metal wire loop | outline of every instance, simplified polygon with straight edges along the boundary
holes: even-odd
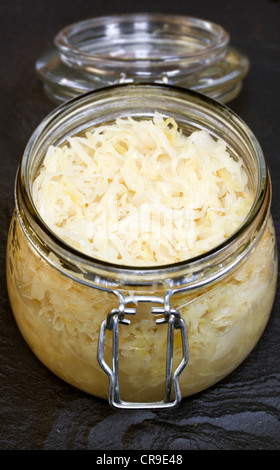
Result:
[[[121,299],[121,308],[116,308],[111,311],[102,323],[100,331],[98,351],[98,361],[101,367],[109,377],[109,387],[108,400],[111,406],[115,408],[130,409],[168,408],[177,406],[181,400],[181,394],[179,384],[179,376],[188,363],[188,350],[187,331],[185,323],[176,309],[170,308],[169,299],[167,303],[163,298],[148,296],[139,296],[137,297],[129,297]],[[163,305],[162,307],[151,307],[151,313],[157,315],[163,315],[162,318],[156,319],[157,324],[168,323],[166,362],[166,374],[165,397],[163,400],[155,402],[129,402],[121,400],[119,389],[119,324],[129,325],[131,321],[123,317],[125,314],[132,315],[136,315],[136,308],[127,307],[128,303],[137,303],[146,302],[159,303]],[[182,359],[172,376],[173,364],[174,329],[180,329],[182,341]],[[107,364],[104,359],[104,347],[106,330],[112,330],[112,370]],[[172,401],[172,390],[174,393],[174,398]]]

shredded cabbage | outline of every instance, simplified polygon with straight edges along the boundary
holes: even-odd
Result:
[[[207,250],[229,236],[243,220],[250,208],[251,198],[247,185],[247,177],[241,161],[231,158],[222,139],[216,141],[204,131],[198,131],[187,137],[182,134],[172,118],[165,119],[156,113],[153,120],[118,119],[114,125],[103,125],[81,136],[71,137],[64,146],[49,148],[42,168],[34,183],[34,200],[43,219],[58,235],[69,243],[93,256],[120,263],[139,264],[169,263]],[[113,309],[118,307],[118,300],[114,294],[86,286],[62,274],[49,263],[42,259],[22,230],[15,212],[12,220],[7,244],[7,284],[12,309],[20,331],[36,355],[50,370],[69,383],[91,394],[106,398],[108,390],[107,376],[99,366],[97,358],[98,339],[101,323]],[[274,299],[277,277],[277,264],[274,226],[270,216],[261,238],[254,249],[235,270],[225,277],[194,292],[180,292],[172,297],[172,307],[178,309],[187,326],[189,357],[188,363],[180,378],[182,397],[194,394],[213,384],[235,369],[254,347],[267,323]],[[155,401],[163,397],[165,388],[165,366],[167,339],[166,325],[157,325],[151,313],[151,304],[143,302],[132,317],[130,325],[120,325],[119,350],[119,364],[121,396],[125,401]],[[141,286],[121,289],[124,295],[151,295],[163,297],[167,291],[161,286]],[[181,332],[175,329],[174,346],[174,366],[178,365],[182,356]],[[111,364],[112,353],[111,332],[107,332],[104,348],[106,363]],[[139,225],[139,206],[146,209],[141,215]]]
[[[113,294],[85,286],[65,276],[38,256],[13,216],[8,242],[7,283],[11,305],[19,328],[27,342],[37,356],[50,370],[69,383],[91,394],[106,398],[108,390],[107,377],[97,362],[97,347],[101,323],[111,310],[118,307],[118,301]],[[187,326],[189,358],[188,363],[180,378],[182,397],[194,394],[213,384],[235,369],[250,352],[260,337],[267,322],[273,303],[277,279],[277,260],[275,256],[275,235],[272,218],[255,250],[235,272],[213,285],[195,292],[182,292],[174,297],[172,306],[179,311]],[[131,325],[120,325],[119,352],[119,364],[121,395],[124,400],[139,401],[150,401],[162,399],[165,388],[165,366],[167,339],[167,331],[165,325],[157,325],[151,313],[151,305],[142,303],[135,315],[130,316]],[[182,357],[181,333],[176,329],[174,341],[174,366],[178,365]],[[111,332],[107,332],[104,352],[107,364],[111,363],[112,353]],[[164,296],[163,290],[146,287],[144,292],[148,295]],[[132,296],[131,291],[122,293]],[[143,294],[143,285],[139,293]]]
[[[33,186],[33,198],[38,211],[48,226],[64,241],[92,257],[126,265],[164,265],[187,259],[207,251],[222,242],[234,232],[245,218],[251,205],[247,176],[241,160],[236,161],[230,156],[223,139],[215,140],[205,131],[196,131],[187,137],[181,132],[173,118],[164,119],[161,114],[155,113],[154,118],[149,120],[117,119],[115,123],[98,127],[81,136],[70,137],[63,147],[50,147]]]

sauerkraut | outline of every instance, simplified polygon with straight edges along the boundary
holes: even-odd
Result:
[[[165,120],[156,113],[154,121],[117,120],[116,125],[104,126],[88,131],[84,136],[73,137],[62,148],[51,148],[34,185],[34,198],[42,217],[58,235],[69,243],[93,256],[120,263],[166,264],[204,251],[224,240],[239,226],[250,208],[251,198],[246,174],[241,161],[236,161],[228,154],[223,141],[216,141],[202,130],[186,138],[178,129],[173,119]],[[66,381],[84,391],[103,398],[108,396],[108,378],[97,362],[98,341],[101,324],[111,310],[119,306],[115,294],[84,285],[63,274],[44,259],[30,242],[15,213],[11,222],[7,250],[7,282],[11,306],[20,330],[37,357],[53,372]],[[199,392],[227,375],[241,363],[253,348],[264,330],[273,304],[277,275],[274,226],[270,216],[261,237],[251,252],[234,271],[229,273],[220,280],[195,291],[182,292],[172,296],[172,307],[177,308],[188,327],[189,361],[180,378],[180,385],[183,397]],[[130,317],[131,325],[120,325],[119,355],[120,389],[121,398],[130,401],[156,401],[163,398],[165,385],[166,325],[157,325],[151,313],[151,304],[143,302],[137,306],[136,314]],[[157,206],[156,220],[160,225],[165,210],[187,210],[182,219],[172,218],[172,238],[159,238],[154,245],[151,235],[163,235],[159,225],[144,238],[144,232],[137,231],[136,240],[127,235],[126,227],[134,222],[136,204],[151,203]],[[103,241],[101,219],[97,219],[106,202],[111,206],[111,196],[119,203],[120,217],[115,219],[122,226]],[[142,285],[121,289],[124,295],[155,295],[163,298],[166,292],[164,287]],[[174,368],[180,362],[182,354],[180,331],[176,331],[174,342]],[[106,361],[110,366],[112,357],[111,332],[107,332],[104,355]]]
[[[33,184],[33,197],[39,213],[48,226],[62,239],[79,250],[93,257],[126,265],[164,265],[187,259],[207,251],[222,242],[234,232],[245,218],[251,206],[251,199],[248,187],[248,178],[241,159],[235,160],[231,157],[222,139],[215,140],[205,131],[197,131],[186,137],[179,129],[173,118],[165,119],[157,112],[153,119],[137,121],[131,118],[116,120],[114,124],[100,126],[82,136],[70,137],[63,147],[50,147],[39,173]]]

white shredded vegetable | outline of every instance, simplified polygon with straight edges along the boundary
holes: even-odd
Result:
[[[188,136],[183,134],[172,117],[166,119],[157,112],[151,120],[117,119],[114,123],[93,128],[81,136],[73,136],[62,146],[49,149],[33,185],[34,202],[45,223],[64,241],[90,256],[112,262],[134,266],[162,265],[180,261],[205,252],[227,239],[240,225],[250,210],[252,199],[243,162],[232,157],[223,140],[216,140],[204,131],[197,131]],[[42,258],[22,229],[15,211],[8,238],[7,257],[7,284],[11,304],[19,329],[39,359],[57,375],[67,382],[89,393],[104,398],[108,396],[108,378],[98,363],[98,348],[101,326],[110,313],[119,308],[119,300],[114,291],[107,291],[79,283],[56,269],[55,256],[50,255],[50,264]],[[214,384],[237,367],[251,351],[264,330],[272,308],[277,283],[277,264],[274,226],[270,215],[259,239],[252,251],[232,270],[215,282],[196,289],[179,291],[172,296],[172,304],[186,324],[188,340],[188,363],[180,377],[180,388],[183,397],[196,393]],[[167,325],[155,322],[149,301],[135,305],[137,311],[131,316],[129,325],[119,324],[119,358],[120,394],[125,401],[150,402],[164,398],[166,371]],[[164,298],[167,291],[163,285],[136,284],[119,288],[123,296],[152,296]],[[174,329],[173,364],[175,369],[182,359],[182,341],[180,329]],[[103,355],[107,364],[112,364],[112,332],[107,331]]]
[[[222,138],[216,141],[205,131],[196,131],[189,136],[183,134],[172,117],[167,119],[156,112],[153,118],[138,121],[131,118],[116,120],[113,124],[101,125],[81,136],[72,137],[61,147],[50,147],[38,175],[33,183],[33,199],[39,213],[47,225],[65,242],[90,256],[123,265],[163,265],[185,260],[205,252],[224,241],[238,228],[250,210],[251,202],[246,172],[241,159],[237,161],[231,157]]]

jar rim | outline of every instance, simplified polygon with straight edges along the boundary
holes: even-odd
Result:
[[[271,197],[270,180],[265,158],[259,143],[254,134],[243,120],[225,105],[199,93],[172,85],[146,83],[120,84],[91,91],[70,100],[54,109],[36,128],[28,141],[22,156],[17,176],[15,195],[17,212],[21,213],[18,201],[20,197],[24,205],[24,212],[28,214],[28,221],[35,224],[32,232],[34,234],[34,227],[41,233],[47,236],[51,252],[55,246],[64,254],[64,261],[71,263],[74,259],[76,267],[82,265],[95,272],[101,272],[104,276],[104,272],[108,275],[127,276],[126,283],[129,284],[129,276],[146,279],[149,284],[151,279],[159,279],[170,275],[179,279],[183,274],[186,268],[199,265],[199,263],[210,264],[212,260],[218,257],[222,261],[225,250],[228,255],[236,244],[236,240],[243,239],[250,228],[262,210],[262,226],[267,214]],[[98,259],[85,254],[68,245],[53,233],[39,215],[32,200],[31,194],[28,188],[28,181],[26,169],[30,154],[34,144],[47,127],[52,125],[59,117],[66,113],[74,107],[78,108],[92,98],[109,92],[114,93],[123,90],[132,92],[137,89],[143,90],[148,89],[169,92],[181,95],[186,99],[191,97],[198,100],[200,104],[213,108],[213,112],[225,112],[227,116],[233,120],[248,137],[260,164],[259,183],[251,209],[245,219],[233,234],[220,244],[208,251],[192,258],[171,264],[152,266],[131,266],[116,264]],[[266,211],[262,208],[266,201]],[[172,285],[175,281],[170,281]]]
[[[186,67],[193,71],[204,66],[202,61],[207,61],[207,65],[217,62],[226,54],[230,38],[229,33],[220,25],[210,21],[190,16],[160,13],[127,13],[89,18],[73,23],[60,30],[53,40],[61,56],[62,60],[79,68],[91,65],[93,66],[99,64],[101,68],[111,65],[115,67],[119,66],[123,69],[138,70],[142,67],[166,69],[170,66],[174,67],[185,62]],[[146,43],[148,37],[151,42],[157,39],[165,40],[169,39],[169,43],[164,56],[162,54],[158,56],[150,55],[143,55],[143,47]],[[137,43],[133,45],[133,52],[130,57],[125,39],[124,32],[119,30],[125,27],[131,29],[131,36],[137,38]],[[180,53],[175,47],[171,47],[177,36],[180,40]],[[115,45],[116,38],[122,39],[122,48],[117,51]],[[87,38],[86,47],[82,47],[85,33],[92,36],[91,41]],[[158,27],[155,33],[148,30],[154,22]],[[194,51],[190,51],[190,45],[194,46],[194,40],[196,44]],[[137,56],[138,46],[141,46]],[[102,49],[106,40],[106,47]],[[140,40],[143,32],[143,41]],[[185,48],[181,47],[183,42]],[[163,51],[165,46],[161,46]]]

